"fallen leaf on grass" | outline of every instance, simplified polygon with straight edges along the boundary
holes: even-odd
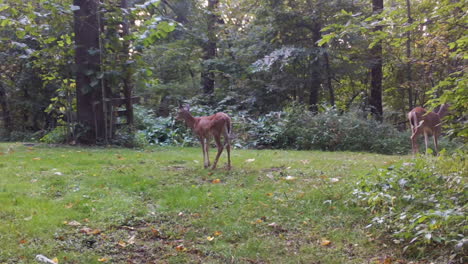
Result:
[[[255,159],[249,159],[245,160],[246,163],[250,163],[255,161]]]
[[[69,204],[65,205],[65,208],[69,209],[73,207],[73,203],[67,203]]]
[[[26,244],[28,241],[24,239],[23,239],[19,241],[19,244]]]
[[[215,238],[213,236],[209,236],[206,238],[208,241],[211,241]]]
[[[37,158],[33,158],[32,160],[41,160],[41,158],[39,157],[35,157]]]
[[[96,235],[101,233],[101,230],[97,229],[93,229],[86,227],[83,228],[79,230],[81,231],[79,232],[84,233],[88,235]]]
[[[109,261],[109,259],[104,257],[103,258],[99,258],[98,261],[101,262],[105,262]]]
[[[272,196],[274,194],[272,193],[266,193],[267,196]]]
[[[128,240],[127,243],[130,245],[135,243],[135,235],[131,236]]]
[[[215,179],[211,182],[214,184],[217,184],[221,182],[221,180],[219,179]]]
[[[128,245],[123,241],[121,240],[116,244],[119,246],[123,248],[124,248]]]
[[[323,238],[321,242],[321,245],[324,246],[330,246],[331,245],[331,241],[328,240]]]
[[[151,228],[151,233],[152,231],[153,236],[158,237],[160,236],[160,231],[159,230],[155,228]]]
[[[288,181],[292,181],[296,179],[297,178],[289,175],[284,178],[284,179]]]
[[[73,220],[69,222],[67,221],[62,222],[66,225],[73,226],[79,226],[82,224],[74,220]]]
[[[183,246],[185,245],[181,244],[175,247],[176,251],[182,252],[188,250]]]
[[[222,232],[220,231],[215,231],[214,234],[214,236],[218,236],[222,235]]]
[[[300,162],[304,165],[306,165],[310,163],[310,160],[300,160]]]
[[[52,260],[53,262],[58,264],[59,262],[58,258],[56,257],[55,256]]]

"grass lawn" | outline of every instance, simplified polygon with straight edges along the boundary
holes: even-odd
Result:
[[[202,150],[198,148],[157,147],[144,150],[112,148],[53,147],[42,145],[29,147],[19,143],[0,143],[0,263],[37,263],[34,259],[38,253],[63,263],[370,263],[382,261],[389,256],[400,260],[400,251],[366,229],[369,217],[364,211],[345,202],[355,182],[369,172],[409,158],[405,157],[349,152],[292,151],[276,150],[232,150],[233,168],[230,172],[221,168],[214,171],[203,169]],[[224,166],[226,156],[222,155],[219,166]],[[216,153],[211,149],[212,160]]]

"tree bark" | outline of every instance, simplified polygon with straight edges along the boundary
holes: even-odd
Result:
[[[2,109],[2,114],[4,127],[7,134],[7,137],[9,137],[12,131],[12,121],[9,109],[6,91],[2,84],[0,82],[0,105]]]
[[[218,17],[215,13],[219,2],[219,0],[208,0],[208,11],[209,13],[207,19],[207,35],[208,39],[206,43],[203,44],[203,55],[202,57],[203,61],[203,65],[201,75],[201,83],[203,90],[204,94],[208,95],[212,95],[214,91],[215,78],[214,69],[211,62],[207,66],[207,61],[216,58],[217,40],[215,29],[216,27],[216,22],[218,21]]]
[[[311,73],[309,89],[310,90],[309,99],[309,109],[313,112],[317,112],[318,108],[317,104],[319,100],[319,91],[321,86],[320,55],[319,48],[316,43],[321,39],[321,25],[318,21],[314,21],[312,28],[312,32],[313,36],[312,35],[313,46],[316,55],[311,64]]]
[[[371,108],[371,112],[375,119],[381,122],[383,117],[382,98],[382,81],[383,77],[382,62],[382,49],[381,40],[369,51],[372,55],[371,78],[371,88],[369,102]],[[372,6],[374,14],[380,14],[383,9],[383,0],[372,0]],[[373,31],[382,31],[382,26],[376,26]]]
[[[130,127],[133,126],[134,120],[133,115],[133,107],[132,100],[133,86],[131,78],[132,76],[132,70],[130,65],[125,61],[123,61],[123,91],[125,99],[126,113],[127,122]],[[125,39],[130,33],[129,21],[126,14],[124,12],[123,16],[122,27],[122,37],[124,38],[123,43],[123,51],[125,55],[124,57],[127,61],[129,58],[129,53],[130,41]],[[121,8],[126,10],[129,6],[127,0],[121,0]]]
[[[406,75],[407,73],[408,92],[408,96],[409,110],[413,109],[414,106],[413,103],[412,78],[411,56],[411,32],[407,31],[406,51],[407,59],[407,68]],[[413,22],[413,19],[411,15],[411,7],[410,0],[406,0],[407,8],[407,13],[408,23],[410,26]]]
[[[103,100],[101,80],[96,77],[101,68],[101,64],[99,38],[100,33],[98,12],[99,0],[74,0],[73,4],[81,8],[74,11],[75,54],[75,62],[77,66],[76,76],[77,110],[77,121],[85,126],[85,131],[78,140],[82,143],[90,144],[100,141],[106,137],[105,132],[104,112],[102,104]]]
[[[327,50],[324,54],[325,67],[326,71],[327,79],[327,88],[329,92],[329,101],[331,106],[335,106],[335,97],[333,88],[332,83],[332,78],[330,68],[328,52]]]

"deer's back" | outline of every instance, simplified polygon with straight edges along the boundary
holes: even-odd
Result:
[[[207,134],[220,133],[225,129],[230,126],[231,119],[228,115],[222,112],[220,112],[213,115],[207,116],[198,117],[197,132],[198,133]]]
[[[441,129],[439,127],[440,122],[441,122],[440,118],[438,114],[433,112],[427,112],[427,110],[421,107],[416,107],[408,113],[408,117],[412,125],[413,126],[418,127],[419,125],[420,129],[419,129],[422,133],[422,130],[431,133],[433,129],[437,130]]]

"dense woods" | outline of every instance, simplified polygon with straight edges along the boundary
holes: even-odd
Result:
[[[155,0],[0,0],[0,224],[0,263],[34,263],[34,259],[51,263],[163,263],[468,263],[467,196],[468,85],[467,81],[468,7],[466,0]],[[211,165],[208,150],[217,153]],[[215,138],[217,149],[208,143],[211,136]],[[428,130],[437,136],[428,141]]]
[[[358,119],[376,120],[391,129],[408,129],[406,113],[414,107],[425,105],[431,109],[442,103],[451,104],[451,113],[445,120],[445,133],[466,140],[467,89],[465,69],[467,44],[466,29],[466,2],[450,0],[367,0],[305,0],[291,1],[269,0],[212,0],[206,1],[184,0],[141,1],[137,0],[45,0],[35,1],[3,0],[0,6],[0,82],[1,138],[8,140],[37,140],[46,136],[48,141],[95,143],[115,142],[119,138],[133,135],[148,128],[148,121],[141,118],[153,112],[156,125],[176,129],[175,125],[164,125],[164,117],[172,116],[179,100],[199,107],[200,114],[223,110],[233,115],[240,134],[269,124],[261,121],[269,118],[277,123],[289,116],[307,120],[302,114],[318,115],[328,113],[327,118],[336,119],[350,112]],[[273,129],[265,129],[263,137],[275,137]],[[286,140],[274,146],[289,147]],[[341,149],[335,145],[325,149]]]

